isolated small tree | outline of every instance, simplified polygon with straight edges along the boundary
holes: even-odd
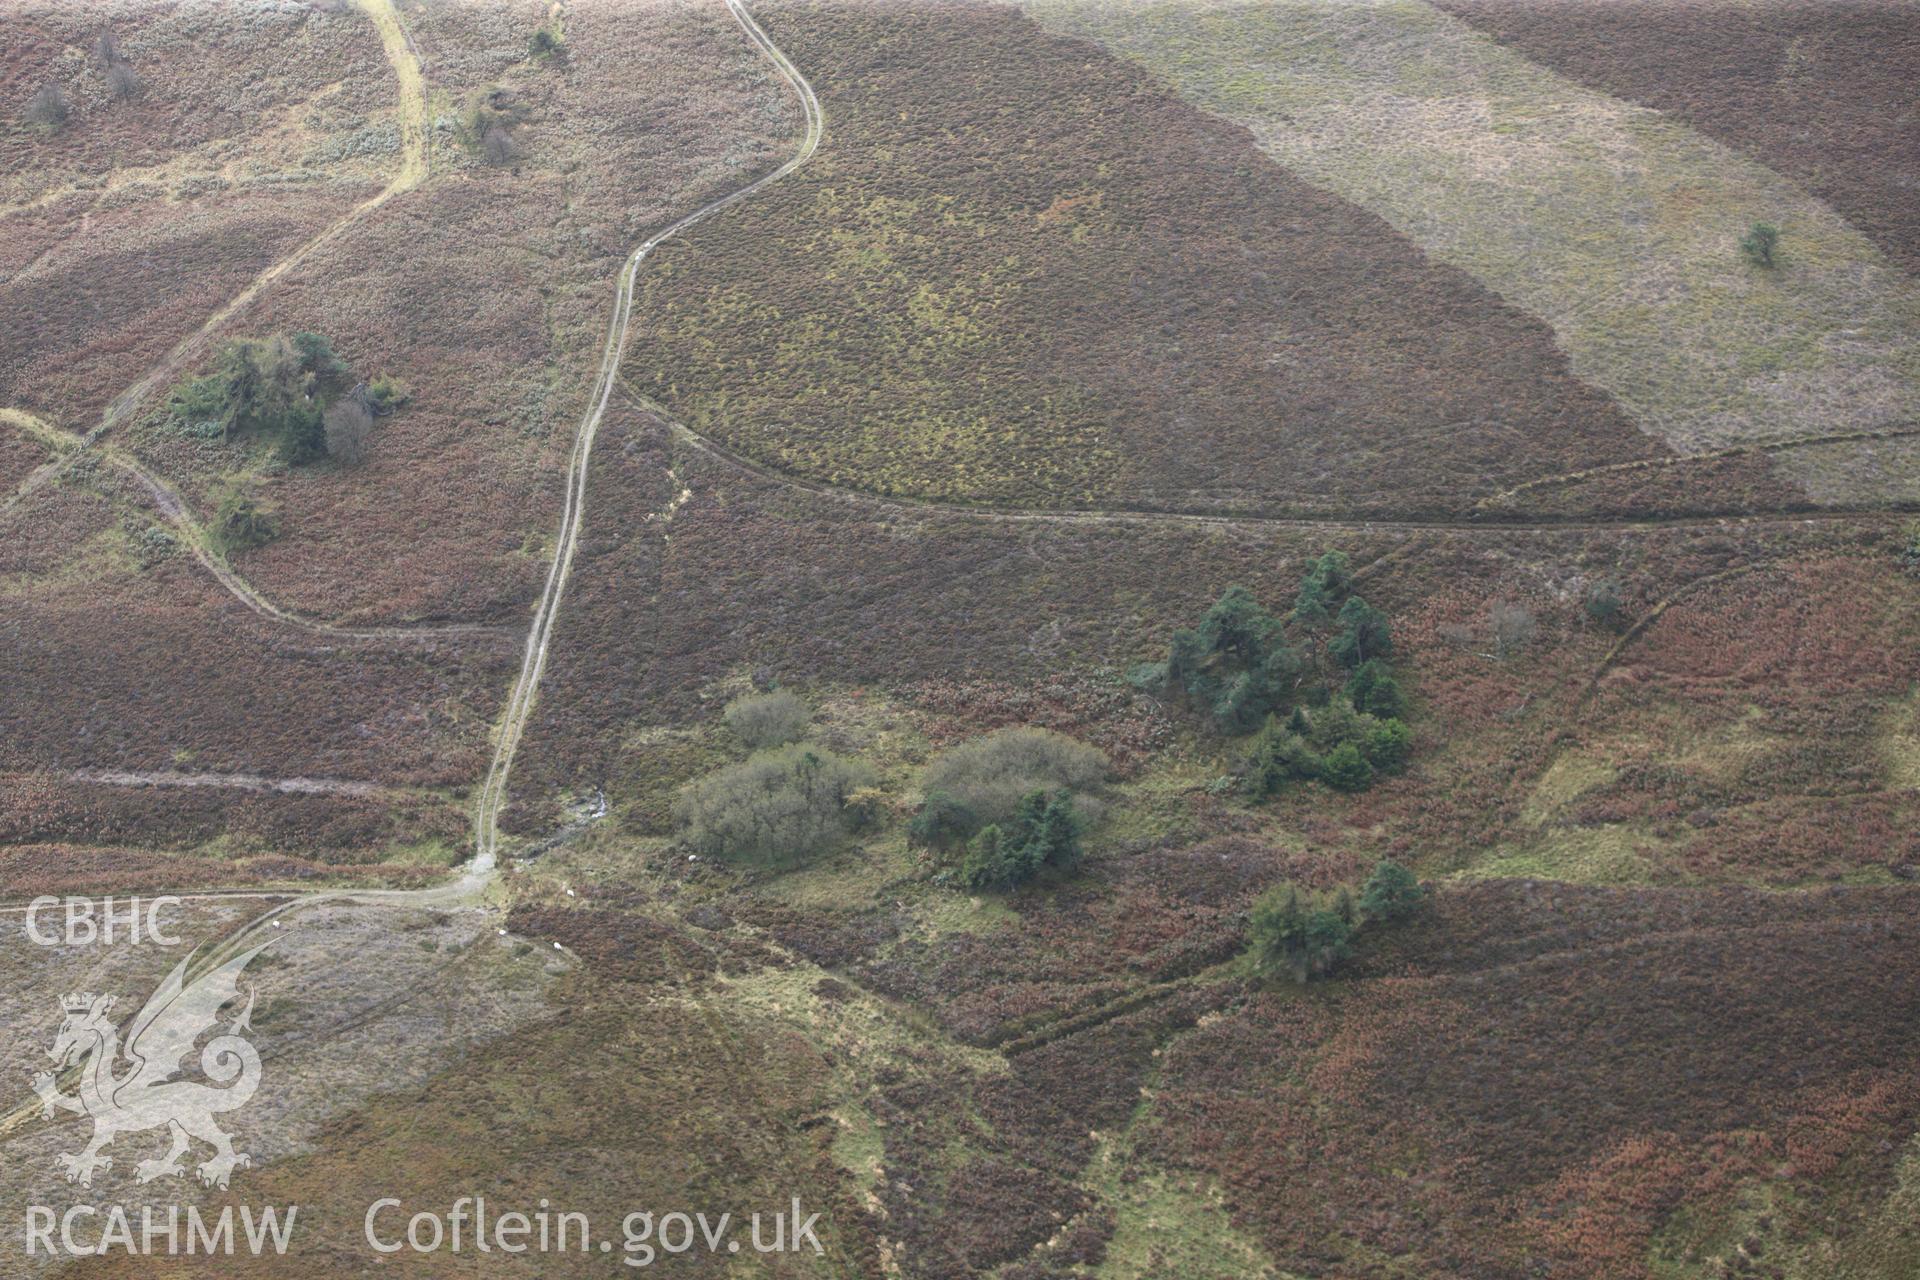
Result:
[[[96,39],[94,46],[95,57],[102,67],[110,67],[124,60],[117,38],[111,30],[104,30]]]
[[[34,93],[25,110],[25,118],[31,123],[49,130],[57,129],[68,120],[70,109],[65,95],[56,83],[47,83]]]
[[[1530,644],[1537,631],[1535,615],[1522,604],[1514,601],[1496,601],[1489,607],[1489,618],[1496,655],[1503,658],[1511,656]]]
[[[723,722],[750,750],[758,750],[781,746],[797,740],[805,734],[812,716],[805,703],[789,691],[777,690],[764,695],[749,695],[734,699],[726,707],[722,715]]]
[[[1911,576],[1920,577],[1920,525],[1910,526],[1905,535],[1904,540],[1897,553],[1897,559],[1904,572]]]
[[[1766,269],[1772,269],[1776,264],[1776,255],[1780,234],[1779,230],[1771,224],[1756,221],[1740,242],[1741,251],[1751,264]]]
[[[1361,911],[1371,920],[1394,921],[1410,916],[1426,902],[1427,893],[1412,872],[1393,860],[1382,860],[1374,869],[1363,886],[1359,902]]]
[[[107,68],[106,81],[109,94],[115,101],[128,101],[138,94],[140,86],[138,76],[126,62],[115,62]]]
[[[364,461],[370,449],[374,418],[363,402],[351,395],[337,401],[323,414],[325,449],[327,455],[344,465],[357,465]]]
[[[565,48],[558,34],[550,26],[544,25],[536,29],[529,43],[529,55],[534,61],[557,60],[565,60]]]
[[[506,167],[513,163],[518,154],[518,147],[507,128],[503,125],[495,124],[488,127],[483,135],[482,151],[487,163],[496,167]]]
[[[1611,630],[1618,630],[1625,619],[1624,608],[1618,584],[1611,579],[1601,579],[1589,588],[1583,602],[1583,608],[1588,618],[1596,624]]]

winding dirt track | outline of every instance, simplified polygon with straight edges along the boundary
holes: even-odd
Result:
[[[1520,521],[1492,514],[1479,518],[1290,515],[1232,511],[1196,512],[1150,507],[1024,507],[983,503],[973,504],[873,492],[798,475],[753,460],[691,429],[622,377],[619,384],[633,404],[660,422],[676,439],[688,447],[752,476],[821,496],[904,512],[929,512],[1001,522],[1080,525],[1149,524],[1332,531],[1381,531],[1528,534],[1564,532],[1630,532],[1693,527],[1703,528],[1881,519],[1911,514],[1912,506],[1887,504],[1859,507],[1810,507],[1798,510],[1734,511],[1653,516],[1538,518]],[[1766,451],[1836,442],[1898,438],[1918,430],[1825,436],[1779,443]],[[1581,473],[1571,479],[1618,469],[1642,469],[1638,462]],[[1566,483],[1570,477],[1558,476],[1531,483]],[[1694,461],[1690,456],[1659,460],[1664,463]],[[1744,448],[1726,451],[1725,456],[1759,451]],[[1523,485],[1493,498],[1519,492]]]
[[[583,522],[588,471],[594,440],[614,390],[629,330],[634,282],[639,266],[660,243],[793,172],[816,152],[825,123],[812,87],[756,23],[741,0],[726,0],[729,9],[750,39],[787,80],[802,103],[807,126],[797,153],[779,168],[680,219],[636,248],[621,272],[602,363],[568,463],[566,496],[554,559],[534,616],[521,667],[496,734],[496,748],[474,812],[475,855],[455,881],[421,890],[344,890],[302,894],[270,890],[233,890],[178,894],[183,900],[240,899],[278,902],[205,959],[215,965],[260,929],[292,910],[325,900],[415,906],[454,906],[481,899],[493,882],[497,865],[498,825],[514,755],[535,702],[555,622]],[[406,629],[345,630],[292,615],[267,601],[206,548],[173,489],[119,450],[104,450],[102,455],[125,466],[149,488],[164,511],[191,534],[188,540],[205,566],[249,608],[288,623],[336,635],[386,637],[418,634]],[[40,437],[60,454],[55,463],[62,467],[88,443],[17,410],[0,410],[0,418]],[[412,56],[397,20],[381,26],[391,55],[396,46],[409,61]],[[32,1105],[0,1121],[0,1132],[6,1132],[32,1111]],[[388,0],[368,0],[370,12],[376,7],[392,18]],[[26,904],[0,905],[0,915],[24,911]]]
[[[662,242],[793,172],[815,153],[823,131],[823,117],[811,86],[757,24],[740,0],[726,0],[729,9],[751,40],[786,78],[800,99],[806,116],[806,131],[797,154],[778,169],[680,219],[636,248],[622,270],[600,371],[568,463],[566,497],[554,559],[535,613],[522,665],[497,732],[497,746],[475,808],[475,855],[455,881],[421,890],[344,890],[295,895],[267,890],[236,890],[174,895],[184,900],[224,899],[274,901],[274,905],[195,962],[194,972],[204,972],[237,953],[291,912],[326,901],[414,907],[468,905],[482,898],[494,883],[498,857],[498,822],[517,745],[534,706],[555,622],[583,522],[587,479],[593,442],[613,393],[629,329],[634,282],[639,265]],[[23,1104],[0,1118],[0,1137],[13,1133],[40,1114],[38,1101]],[[249,593],[244,600],[266,604],[236,575],[220,579],[232,591],[237,583]],[[26,904],[0,905],[0,915],[26,911]],[[58,461],[63,467],[78,449],[70,446]]]
[[[680,424],[622,380],[618,372],[629,334],[635,280],[641,264],[660,244],[796,171],[814,155],[824,134],[824,115],[811,85],[751,16],[743,0],[725,1],[747,37],[781,74],[802,104],[806,130],[794,155],[780,167],[676,221],[635,248],[621,271],[600,368],[568,459],[564,505],[554,557],[532,620],[521,664],[496,732],[496,746],[474,810],[474,859],[458,882],[429,891],[383,891],[378,897],[430,896],[438,902],[486,886],[497,862],[498,825],[517,748],[533,710],[581,530],[593,444],[616,387],[622,388],[690,447],[772,481],[838,498],[902,510],[929,510],[998,521],[1074,524],[1164,523],[1209,526],[1422,532],[1538,533],[1791,523],[1886,517],[1885,507],[1636,519],[1510,520],[1364,519],[1145,509],[1035,509],[957,504],[886,496],[813,481],[755,463]],[[126,451],[98,442],[102,434],[201,349],[213,331],[312,251],[426,176],[425,95],[419,65],[390,0],[359,0],[378,26],[401,85],[404,163],[390,185],[268,271],[173,350],[162,364],[117,398],[98,426],[82,438],[15,410],[0,410],[0,421],[10,422],[47,442],[57,454],[0,511],[12,507],[44,473],[56,473],[91,448],[143,487],[204,568],[245,607],[270,620],[342,640],[408,641],[499,630],[479,623],[352,628],[297,614],[270,601],[226,563],[174,488]],[[1782,443],[1770,447],[1910,434],[1898,429]],[[1497,497],[1618,468],[1600,468],[1531,482]],[[270,892],[241,891],[227,896],[280,897]]]
[[[515,752],[534,707],[555,623],[583,523],[590,459],[595,438],[618,381],[619,367],[628,336],[635,280],[640,265],[660,244],[794,172],[815,153],[824,131],[824,117],[810,84],[755,22],[742,0],[726,0],[727,6],[748,37],[782,74],[799,98],[805,114],[805,132],[796,154],[779,168],[689,214],[645,241],[632,253],[620,275],[612,319],[598,376],[567,465],[565,502],[553,562],[536,610],[520,670],[497,731],[496,749],[475,806],[475,862],[492,868],[498,847],[498,815],[503,806]]]

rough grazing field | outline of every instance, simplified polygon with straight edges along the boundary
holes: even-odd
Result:
[[[1920,501],[1912,437],[1858,438],[1913,410],[1915,305],[1898,184],[1851,145],[1904,146],[1864,41],[1899,35],[1893,10],[1678,6],[1645,44],[1596,11],[1566,29],[1505,0],[1349,4],[767,3],[755,12],[820,93],[829,127],[808,166],[665,246],[641,269],[624,376],[597,436],[572,574],[512,776],[501,871],[469,905],[315,907],[263,974],[255,1023],[280,1090],[259,1110],[246,1201],[301,1204],[302,1247],[221,1276],[608,1276],[617,1254],[370,1259],[361,1220],[379,1196],[443,1212],[462,1196],[588,1212],[604,1239],[630,1211],[820,1211],[823,1255],[662,1260],[672,1273],[964,1280],[1896,1280],[1920,1258],[1920,619],[1904,516],[1809,508]],[[624,255],[652,230],[781,162],[802,127],[794,100],[714,0],[407,4],[429,96],[426,175],[279,278],[221,332],[324,331],[355,370],[410,385],[361,466],[281,466],[256,443],[201,441],[144,412],[114,431],[204,519],[236,489],[278,508],[284,532],[233,565],[276,604],[347,624],[486,621],[366,639],[262,618],[206,574],[112,457],[83,459],[0,518],[0,894],[437,884],[471,848],[473,801],[551,552],[562,478]],[[114,107],[69,12],[21,11],[0,80],[21,100],[54,67],[77,107],[59,134],[1,126],[0,289],[37,320],[0,337],[0,402],[84,431],[105,402],[279,256],[392,176],[394,83],[364,12],[193,6],[112,10],[148,93]],[[1314,558],[1337,548],[1391,625],[1413,743],[1408,768],[1352,795],[1302,781],[1256,803],[1236,781],[1251,745],[1124,677],[1235,583],[1284,615]],[[1085,858],[1007,891],[971,891],[907,830],[942,751],[1007,725],[1041,725],[1097,746],[1112,767],[1082,788]],[[864,764],[863,824],[801,865],[741,866],[676,841],[675,796],[749,751],[720,708],[773,685],[807,704],[803,742]],[[1273,884],[1351,885],[1389,856],[1427,879],[1432,905],[1401,925],[1363,924],[1351,959],[1311,986],[1249,963],[1249,910]],[[0,1077],[24,1080],[57,1018],[43,992],[151,984],[156,955],[0,946]],[[6,1203],[65,1203],[52,1156],[75,1130],[34,1121],[0,1133]],[[0,481],[10,493],[61,442],[16,413],[0,424]],[[1775,115],[1727,59],[1742,37],[1797,76]],[[460,124],[477,101],[517,118],[511,164],[484,164]],[[1759,216],[1786,227],[1779,273],[1749,271],[1730,243]],[[113,1256],[51,1275],[178,1277],[182,1262]],[[267,900],[191,907],[211,937]],[[1318,679],[1332,629],[1288,623]],[[128,1160],[96,1194],[138,1205]],[[552,20],[565,54],[530,58],[533,29]]]
[[[1073,691],[1060,725],[1122,753],[1156,754],[1120,675],[1235,581],[1280,606],[1313,554],[1338,546],[1363,565],[1388,554],[1364,592],[1393,616],[1417,704],[1418,762],[1409,775],[1347,801],[1313,787],[1273,802],[1274,830],[1303,851],[1334,859],[1413,854],[1450,868],[1474,865],[1575,878],[1757,879],[1776,884],[1903,866],[1920,858],[1908,829],[1915,799],[1884,766],[1887,728],[1875,711],[1920,681],[1914,588],[1894,565],[1888,527],[1829,522],[1545,532],[1346,532],[1251,524],[1219,529],[1148,520],[1019,521],[823,494],[766,479],[668,438],[640,414],[608,419],[588,501],[601,514],[582,546],[542,697],[514,783],[517,826],[531,834],[550,830],[560,792],[636,804],[663,834],[664,794],[713,764],[711,750],[657,734],[706,717],[751,674],[802,688],[886,690],[976,730],[1052,713],[1048,687]],[[1597,695],[1589,686],[1621,635],[1587,618],[1583,602],[1599,582],[1616,583],[1625,617],[1639,618],[1679,591],[1670,609],[1610,663]],[[1537,637],[1507,659],[1493,656],[1488,612],[1496,601],[1518,602],[1537,620]],[[1534,796],[1561,754],[1604,764],[1605,790]],[[1232,745],[1197,750],[1195,786],[1235,765]],[[1860,840],[1828,821],[1837,803],[1882,837]],[[1689,594],[1689,584],[1757,566],[1762,572]]]
[[[73,216],[86,222],[85,235],[73,235],[73,227],[0,285],[0,303],[18,314],[35,313],[36,324],[9,326],[0,353],[0,398],[75,430],[91,429],[108,403],[259,274],[378,188],[358,184],[320,189],[216,194],[172,204],[155,199]],[[0,239],[15,230],[0,219]]]
[[[1420,0],[1351,4],[1172,3],[1142,6],[1048,0],[1030,10],[1051,28],[1090,36],[1167,78],[1189,99],[1249,127],[1265,151],[1305,179],[1375,212],[1430,253],[1551,324],[1577,375],[1609,393],[1637,424],[1680,452],[1894,425],[1920,417],[1920,286],[1855,227],[1793,182],[1669,117],[1575,84]],[[1745,262],[1736,243],[1754,221],[1777,223],[1783,236],[1778,269],[1766,272]],[[1669,6],[1674,21],[1712,23],[1712,8]]]
[[[65,782],[75,770],[128,769],[372,781],[385,787],[457,787],[472,781],[487,749],[486,732],[512,651],[497,635],[396,643],[330,640],[248,613],[168,539],[151,540],[153,514],[129,502],[117,508],[77,482],[46,486],[21,505],[0,571],[0,742],[5,743],[3,824],[10,840],[143,841],[165,848],[195,848],[225,836],[222,855],[288,850],[333,861],[364,861],[390,847],[458,837],[443,815],[415,802],[353,805],[264,796],[250,803],[191,790],[107,802]],[[58,782],[59,796],[38,800],[22,779]]]
[[[1379,960],[1382,971],[1322,1000],[1258,997],[1169,1050],[1150,1102],[1145,1147],[1162,1160],[1221,1177],[1236,1216],[1251,1225],[1282,1266],[1302,1273],[1476,1277],[1707,1275],[1736,1248],[1782,1275],[1894,1273],[1822,1271],[1824,1265],[1885,1246],[1873,1237],[1900,1227],[1875,1213],[1896,1187],[1897,1139],[1912,1131],[1920,1089],[1913,1067],[1920,974],[1913,965],[1913,892],[1885,891],[1791,899],[1722,894],[1619,894],[1518,883],[1443,898],[1438,912]]]
[[[1796,181],[1831,205],[1910,272],[1920,269],[1920,203],[1913,194],[1920,177],[1920,121],[1911,110],[1911,86],[1920,76],[1920,11],[1898,0],[1846,0],[1842,4],[1779,0],[1767,4],[1630,2],[1574,6],[1523,0],[1437,0],[1443,7],[1526,55],[1586,85],[1679,116],[1694,127]]]
[[[600,354],[616,268],[645,233],[785,155],[789,105],[725,12],[691,2],[640,6],[604,3],[569,6],[573,51],[561,66],[529,63],[524,44],[544,11],[538,6],[464,5],[424,12],[418,22],[435,114],[432,178],[318,252],[265,296],[244,321],[244,332],[310,329],[326,333],[359,374],[397,376],[414,394],[406,410],[380,423],[368,462],[351,470],[321,466],[266,477],[260,491],[282,508],[283,537],[237,559],[237,566],[276,601],[323,616],[357,620],[519,618],[539,586],[558,505],[557,478]],[[262,469],[244,446],[181,439],[152,422],[137,435],[137,447],[212,512],[223,477]],[[527,118],[514,132],[519,150],[512,168],[490,167],[460,141],[455,125],[471,94],[499,93]]]
[[[829,130],[821,151],[800,173],[670,246],[642,277],[630,377],[688,425],[763,463],[859,489],[957,500],[1155,508],[1284,508],[1319,512],[1458,511],[1463,497],[1536,475],[1664,451],[1627,425],[1609,399],[1571,377],[1550,333],[1456,271],[1430,261],[1382,221],[1276,168],[1238,130],[1184,105],[1146,75],[1082,42],[1051,37],[1010,11],[977,5],[770,6],[765,20],[821,93]]]
[[[7,115],[0,169],[0,204],[9,219],[24,210],[85,211],[206,191],[296,186],[346,173],[376,179],[399,147],[393,121],[393,84],[377,32],[362,14],[343,6],[258,5],[216,0],[176,6],[121,0],[77,6],[10,0],[4,12],[9,56],[0,75]],[[49,82],[60,86],[72,110],[67,126],[50,135],[24,125],[17,115],[35,91]],[[94,41],[109,30],[139,81],[139,91],[126,102],[113,99]],[[236,78],[236,66],[254,73]]]
[[[91,426],[106,403],[264,269],[380,187],[399,152],[393,73],[373,24],[357,11],[227,4],[45,7],[15,4],[6,13],[4,204],[0,206],[0,260],[8,265],[0,305],[37,323],[9,326],[0,353],[0,400],[81,429]],[[140,80],[139,92],[125,102],[111,99],[93,42],[109,29]],[[72,109],[67,123],[51,134],[17,115],[38,87],[60,84]]]

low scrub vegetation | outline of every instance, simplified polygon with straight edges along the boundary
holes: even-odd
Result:
[[[536,62],[551,62],[564,65],[568,54],[562,36],[555,26],[547,24],[536,29],[529,42],[529,58]]]
[[[1031,807],[1034,796],[1064,796],[1070,807],[1074,796],[1080,797],[1081,817],[1085,817],[1086,796],[1106,778],[1111,763],[1099,749],[1057,732],[1030,726],[999,730],[964,742],[936,758],[926,772],[923,787],[925,799],[908,828],[915,842],[938,848],[950,847],[973,837],[989,825],[1014,821]]]
[[[30,99],[24,112],[25,120],[48,131],[56,130],[66,123],[70,114],[70,107],[64,94],[57,84],[48,83],[36,91]]]
[[[228,341],[216,354],[211,372],[178,383],[168,399],[168,411],[176,427],[190,434],[225,438],[254,437],[269,441],[284,461],[297,465],[330,455],[350,464],[363,460],[370,440],[373,419],[405,402],[408,393],[401,383],[384,377],[356,386],[352,373],[322,334],[302,332]]]
[[[253,497],[234,491],[223,498],[216,511],[211,535],[217,549],[224,554],[229,555],[266,544],[279,535],[281,526],[278,512],[257,502]]]
[[[685,790],[675,810],[685,845],[699,853],[747,863],[778,864],[798,861],[834,846],[864,820],[865,806],[853,803],[856,794],[869,786],[874,776],[866,765],[811,746],[794,745],[755,754],[742,763],[719,770]]]
[[[476,153],[488,164],[497,167],[510,166],[520,155],[520,144],[514,132],[526,121],[529,113],[525,102],[509,89],[495,86],[471,94],[463,108],[458,127],[458,139],[471,151]]]
[[[760,750],[786,745],[804,736],[811,722],[811,714],[805,703],[789,691],[780,690],[768,694],[743,696],[729,703],[722,714],[724,723],[749,749]]]

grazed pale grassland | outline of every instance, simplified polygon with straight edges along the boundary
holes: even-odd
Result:
[[[1036,0],[1028,10],[1047,27],[1094,38],[1166,76],[1188,99],[1247,125],[1264,150],[1309,180],[1382,216],[1438,259],[1458,266],[1552,324],[1578,375],[1611,393],[1643,427],[1683,452],[1894,423],[1920,412],[1920,290],[1859,232],[1788,180],[1660,114],[1599,94],[1532,63],[1419,0],[1354,3],[1182,3],[1139,6],[1077,0]],[[1756,220],[1782,228],[1779,266],[1767,272],[1745,262],[1737,241]],[[1803,460],[1785,457],[1780,464],[1795,474]]]

